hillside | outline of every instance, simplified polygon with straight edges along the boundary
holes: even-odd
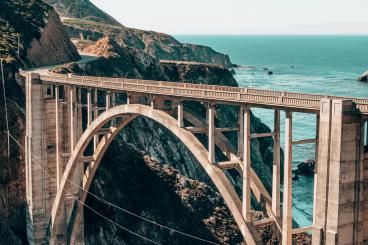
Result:
[[[218,64],[227,67],[232,66],[229,56],[218,52],[207,46],[191,44],[183,44],[171,36],[166,34],[157,32],[140,30],[126,27],[118,23],[116,20],[112,21],[110,16],[106,16],[104,12],[95,7],[89,0],[46,0],[52,4],[58,13],[66,18],[63,21],[70,36],[76,39],[83,39],[95,41],[105,36],[109,36],[116,40],[119,45],[134,48],[140,50],[157,58],[157,59],[193,61]],[[77,15],[76,9],[84,8]],[[69,6],[75,6],[74,9]]]
[[[63,63],[80,58],[76,49],[65,32],[61,27],[62,25],[59,18],[54,10],[40,0],[24,1],[6,0],[0,2],[0,9],[6,9],[7,11],[0,11],[0,31],[2,35],[0,37],[0,53],[2,57],[7,57],[8,60],[18,60],[24,66],[30,67],[34,65],[39,66],[39,65]],[[45,55],[43,51],[45,48],[53,56]],[[19,59],[17,53],[18,47],[18,36],[19,38]]]
[[[75,18],[91,21],[102,22],[107,24],[116,25],[120,26],[121,24],[109,15],[98,8],[93,4],[89,1],[64,0],[45,0],[45,2],[53,6],[62,18],[64,17]]]

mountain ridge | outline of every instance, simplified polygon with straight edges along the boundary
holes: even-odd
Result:
[[[220,53],[209,47],[203,45],[189,44],[181,43],[173,37],[167,34],[153,31],[141,30],[134,28],[127,27],[117,21],[95,6],[88,0],[44,0],[51,4],[60,15],[65,17],[63,22],[67,31],[72,38],[85,40],[96,41],[102,37],[109,36],[116,40],[119,45],[137,49],[147,53],[159,59],[192,61],[216,64],[229,68],[234,66],[231,61],[228,55]],[[75,15],[66,4],[67,2],[71,6],[84,6],[85,11]],[[99,17],[104,15],[104,18]]]

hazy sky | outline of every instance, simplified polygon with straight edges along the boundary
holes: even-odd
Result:
[[[179,0],[92,0],[92,2],[121,22],[125,26],[174,34],[368,34],[368,0]]]

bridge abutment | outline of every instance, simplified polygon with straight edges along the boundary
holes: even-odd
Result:
[[[27,236],[30,244],[47,244],[51,242],[48,239],[52,206],[59,186],[60,180],[72,150],[81,135],[81,107],[77,106],[77,96],[76,89],[71,86],[56,86],[42,83],[38,74],[28,73],[25,82],[26,92],[26,188],[28,209],[27,210]],[[72,206],[75,201],[74,195],[78,196],[79,188],[71,188],[72,195],[66,200],[65,205],[64,221],[60,225],[60,234],[58,234],[55,243],[62,244],[66,244],[67,234],[67,221]],[[75,172],[73,180],[80,181],[83,168]],[[78,237],[78,244],[83,244],[84,240],[83,230],[81,230],[82,235]],[[83,229],[83,225],[79,226]]]
[[[47,168],[47,163],[45,153],[47,146],[46,136],[45,113],[46,109],[45,107],[43,85],[37,74],[27,74],[25,86],[26,90],[26,176],[26,192],[28,209],[27,210],[27,236],[30,244],[43,244],[47,243],[46,236],[49,218],[49,205],[48,200],[49,184],[46,180],[46,173],[40,170]]]

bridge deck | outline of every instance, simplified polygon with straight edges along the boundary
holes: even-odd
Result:
[[[235,104],[233,105],[244,104],[250,104],[255,107],[276,108],[286,108],[295,111],[314,113],[318,114],[320,109],[320,102],[323,98],[347,100],[352,100],[356,105],[362,114],[368,115],[368,99],[362,98],[353,98],[337,96],[332,96],[313,94],[277,91],[259,89],[199,84],[161,81],[144,80],[117,78],[78,76],[69,76],[56,74],[52,75],[40,75],[41,80],[45,82],[79,86],[88,88],[112,90],[116,91],[163,95],[167,96],[193,100],[206,101],[214,101],[218,103]]]

